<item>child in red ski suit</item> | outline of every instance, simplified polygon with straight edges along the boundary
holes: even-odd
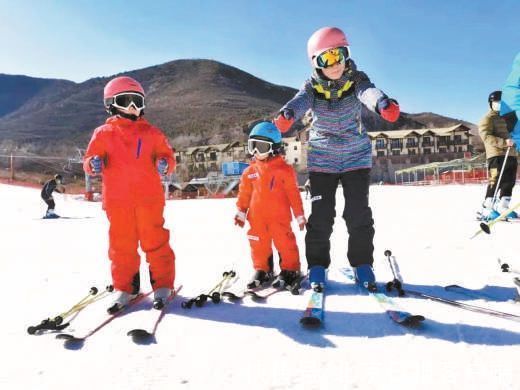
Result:
[[[109,310],[110,314],[119,311],[139,292],[139,274],[140,258],[138,252],[139,243],[145,253],[150,272],[150,278],[154,292],[154,307],[161,308],[173,289],[175,272],[174,262],[175,257],[169,243],[169,231],[163,227],[164,221],[163,214],[165,199],[160,174],[171,174],[175,167],[172,149],[163,133],[143,118],[144,100],[144,90],[138,82],[129,77],[117,77],[109,82],[104,89],[105,106],[110,115],[105,124],[96,129],[86,151],[84,162],[84,170],[89,174],[102,174],[103,207],[110,223],[109,234],[109,257],[111,261],[111,271],[116,298]]]

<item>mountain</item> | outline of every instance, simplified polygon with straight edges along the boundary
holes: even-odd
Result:
[[[245,139],[244,129],[255,120],[272,117],[282,105],[296,93],[296,89],[272,84],[231,66],[211,60],[178,60],[159,65],[123,73],[140,81],[147,92],[147,103],[146,116],[153,123],[163,129],[177,148],[200,144],[211,144]],[[0,114],[0,148],[21,147],[29,151],[44,154],[68,154],[76,147],[85,148],[94,128],[104,122],[106,115],[102,106],[102,93],[104,85],[115,76],[94,78],[81,83],[75,83],[63,80],[48,80],[19,76],[1,75],[0,80],[0,101],[12,101]],[[433,121],[443,127],[460,121],[433,114],[404,114],[396,124],[385,123],[376,115],[365,109],[363,117],[368,130],[387,130],[411,128],[422,128],[428,126],[422,120]]]
[[[73,82],[65,80],[36,78],[20,75],[12,75],[0,74],[0,118],[17,110],[31,99],[43,99],[49,92],[53,92],[74,85]]]

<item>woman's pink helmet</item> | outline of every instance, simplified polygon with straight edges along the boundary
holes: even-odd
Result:
[[[308,41],[307,46],[307,50],[309,59],[313,64],[313,58],[318,55],[329,49],[340,47],[348,47],[349,45],[347,38],[343,31],[338,28],[334,27],[323,27],[312,34]]]

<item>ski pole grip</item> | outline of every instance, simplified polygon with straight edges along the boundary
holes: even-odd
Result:
[[[391,251],[387,249],[387,250],[384,251],[384,255],[387,257],[392,255],[392,252]]]

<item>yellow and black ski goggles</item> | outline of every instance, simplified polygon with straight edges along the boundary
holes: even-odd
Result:
[[[330,67],[338,63],[344,63],[350,58],[350,53],[348,47],[339,47],[335,48],[329,49],[314,57],[314,66],[317,68],[322,69]]]

